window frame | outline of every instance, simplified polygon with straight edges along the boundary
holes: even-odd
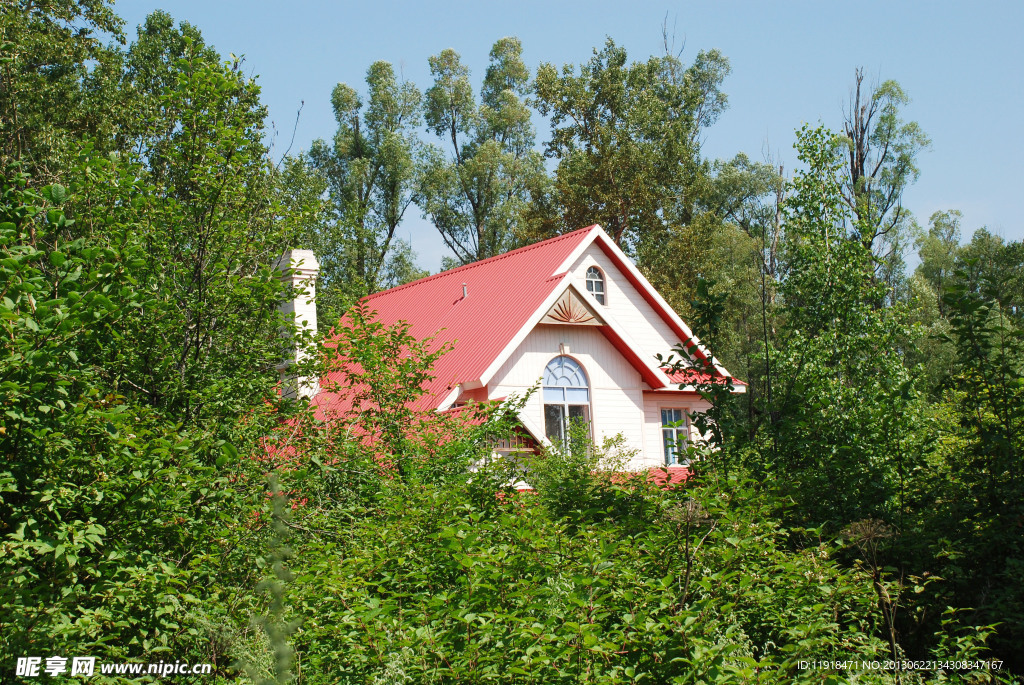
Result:
[[[587,292],[597,300],[599,304],[607,306],[608,297],[607,280],[604,271],[594,263],[587,267],[585,274],[585,283]],[[596,292],[591,286],[592,283],[599,283],[601,288],[600,292]],[[596,272],[596,278],[591,278],[591,271]]]
[[[691,422],[689,410],[682,407],[666,406],[668,407],[659,407],[661,422],[660,430],[662,435],[663,461],[665,466],[679,466],[688,467],[690,463],[689,457],[680,458],[680,451],[685,455],[691,439]],[[677,413],[682,417],[666,423],[666,412]]]

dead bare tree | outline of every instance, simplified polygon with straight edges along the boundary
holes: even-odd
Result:
[[[911,101],[897,81],[888,80],[878,85],[865,86],[863,67],[855,70],[855,82],[845,114],[844,132],[849,141],[849,177],[845,189],[845,198],[855,215],[858,224],[853,228],[863,245],[882,257],[886,248],[879,244],[904,221],[906,214],[902,204],[903,191],[918,179],[917,155],[930,145],[930,141],[916,122],[906,122],[901,117],[901,109]]]

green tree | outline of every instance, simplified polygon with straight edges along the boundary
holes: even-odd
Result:
[[[259,534],[245,527],[245,508],[258,502],[259,489],[249,488],[245,462],[234,459],[268,429],[280,354],[278,303],[282,288],[269,267],[288,229],[270,197],[258,89],[202,42],[199,33],[160,14],[149,18],[133,51],[100,44],[100,31],[120,39],[120,21],[104,1],[5,3],[1,13],[0,120],[4,177],[0,207],[4,343],[0,371],[5,413],[0,423],[0,546],[0,658],[5,682],[15,657],[40,649],[58,654],[85,648],[100,659],[123,660],[173,651],[193,661],[224,660],[221,627],[238,603],[218,601],[224,588],[247,588],[253,572],[245,550]]]
[[[414,266],[410,245],[396,236],[397,230],[414,196],[417,164],[421,146],[416,132],[421,120],[421,95],[413,83],[399,81],[391,64],[380,61],[370,66],[366,78],[368,97],[365,104],[356,91],[346,84],[338,84],[330,96],[338,128],[331,144],[317,139],[305,156],[289,162],[292,185],[300,188],[305,172],[315,177],[306,179],[306,187],[327,194],[325,211],[307,227],[299,241],[322,257],[321,285],[333,323],[350,303],[361,296],[426,275]],[[301,171],[297,165],[305,164],[310,171]]]
[[[69,210],[84,217],[78,225],[81,234],[102,237],[106,230],[99,218],[104,210],[138,225],[148,261],[134,276],[157,296],[147,306],[132,313],[130,319],[135,331],[120,349],[116,363],[124,394],[135,396],[188,424],[198,421],[214,430],[233,425],[225,419],[249,412],[254,397],[271,397],[276,376],[272,370],[281,357],[276,304],[283,290],[270,265],[297,233],[297,218],[283,212],[277,200],[263,136],[264,109],[259,100],[259,87],[242,73],[240,62],[223,63],[188,24],[174,29],[168,16],[157,14],[141,30],[139,44],[130,48],[129,77],[157,90],[147,95],[160,105],[145,109],[135,145],[143,186],[131,203],[123,204],[117,190],[87,183]]]
[[[927,233],[920,232],[917,243],[920,262],[910,282],[911,304],[915,321],[922,326],[909,350],[910,358],[923,365],[930,387],[936,390],[953,372],[955,348],[951,336],[951,316],[946,295],[951,290],[966,288],[976,293],[984,290],[993,294],[1004,315],[1019,321],[1024,314],[1024,243],[1006,241],[983,228],[977,229],[968,244],[961,244],[962,213],[956,209],[933,213]]]
[[[934,290],[937,300],[950,284],[954,274],[958,254],[960,250],[962,213],[957,209],[943,212],[937,211],[930,216],[928,232],[919,237],[917,242],[918,252],[921,261],[916,271]]]
[[[162,140],[169,138],[179,123],[173,113],[164,111],[168,103],[165,95],[178,87],[176,80],[179,74],[181,60],[201,61],[211,65],[220,65],[221,58],[217,51],[207,44],[198,28],[184,21],[176,26],[173,17],[166,12],[159,10],[148,15],[137,28],[136,37],[124,54],[121,90],[127,94],[122,111],[118,112],[119,130],[116,142],[118,149],[128,151],[133,155],[145,158],[159,153],[155,146]],[[156,123],[163,122],[162,130]]]
[[[727,103],[719,86],[729,70],[728,62],[718,51],[702,52],[686,69],[675,56],[652,57],[644,62],[628,64],[626,51],[611,40],[577,71],[569,64],[560,70],[548,62],[539,67],[535,85],[539,112],[550,117],[553,134],[545,153],[559,160],[554,182],[562,227],[577,227],[599,222],[622,248],[642,257],[664,244],[662,238],[669,223],[688,225],[695,217],[700,185],[706,180],[708,169],[699,159],[700,131],[715,121]]]
[[[946,461],[947,478],[938,516],[928,521],[933,535],[932,545],[943,577],[949,582],[943,599],[959,607],[972,607],[974,623],[1001,622],[993,641],[1012,661],[1014,669],[1024,666],[1014,647],[1020,643],[1024,618],[1024,598],[1019,581],[1019,570],[1024,567],[1024,544],[1019,527],[1024,518],[1024,492],[1019,475],[1024,465],[1024,330],[1018,317],[1004,305],[1005,291],[1002,275],[982,269],[973,273],[960,269],[942,297],[951,323],[948,339],[955,349],[955,364],[945,383],[946,399],[955,419],[941,431],[945,441],[955,441]],[[988,243],[990,236],[983,236],[979,243]],[[977,264],[976,260],[966,260],[969,267]]]
[[[124,97],[119,88],[122,55],[116,46],[104,45],[100,36],[106,34],[123,43],[122,20],[114,13],[109,0],[58,0],[42,3],[31,0],[6,0],[0,13],[0,168],[6,169],[17,159],[35,182],[44,185],[59,177],[62,171],[72,164],[77,141],[84,135],[90,135],[102,149],[109,150],[121,119],[111,115]]]
[[[446,142],[447,154],[438,146],[429,146],[420,181],[418,201],[423,212],[437,227],[448,248],[455,254],[456,263],[465,264],[505,252],[521,240],[526,221],[525,214],[531,197],[543,191],[546,180],[542,157],[534,150],[534,131],[530,118],[530,110],[522,98],[528,93],[530,76],[521,56],[521,44],[517,38],[503,38],[495,43],[490,52],[490,62],[483,81],[478,105],[469,78],[469,71],[455,51],[448,49],[429,59],[434,83],[425,95],[425,118],[428,129]]]
[[[444,345],[434,347],[431,340],[418,340],[410,334],[407,322],[390,328],[376,321],[374,313],[361,303],[349,310],[332,345],[332,358],[328,360],[327,372],[320,375],[336,379],[324,387],[326,391],[340,393],[345,399],[340,405],[361,408],[357,416],[347,416],[345,411],[337,418],[343,421],[358,421],[358,434],[366,437],[377,449],[377,459],[389,460],[403,479],[407,479],[412,469],[405,459],[410,451],[407,445],[417,431],[411,429],[422,419],[414,404],[426,392],[423,385],[432,378],[432,364],[450,348]]]
[[[759,406],[769,394],[770,372],[766,371],[764,350],[775,323],[782,232],[781,209],[785,183],[780,170],[768,163],[754,162],[741,152],[729,161],[717,160],[711,164],[711,174],[698,197],[696,217],[686,227],[671,227],[663,248],[644,256],[644,268],[649,279],[692,327],[702,316],[698,303],[709,296],[722,299],[721,320],[714,335],[697,333],[701,339],[713,341],[715,355],[735,374],[748,384],[744,395],[747,430],[753,430],[760,419]]]
[[[147,261],[141,226],[97,205],[98,216],[71,219],[60,207],[80,204],[64,186],[54,184],[34,193],[24,174],[5,174],[0,190],[0,291],[3,295],[4,352],[0,366],[5,411],[0,423],[0,534],[4,551],[0,559],[0,678],[12,679],[15,657],[40,651],[58,654],[85,649],[101,660],[125,660],[171,651],[198,662],[220,654],[208,630],[230,610],[211,601],[229,583],[245,583],[248,565],[234,566],[243,556],[235,546],[246,532],[227,523],[259,498],[235,472],[232,483],[225,472],[238,452],[202,431],[191,431],[156,407],[148,395],[134,391],[126,381],[139,379],[120,367],[121,357],[131,357],[139,311],[162,305],[145,276]],[[107,159],[86,157],[78,168],[64,172],[70,180],[86,177],[92,182],[72,185],[86,192],[118,187],[123,206],[146,192],[136,173],[121,174]],[[68,232],[91,219],[104,225],[105,234],[66,239]],[[248,419],[257,433],[265,429],[258,407],[251,407]]]
[[[989,289],[1008,315],[1016,317],[1019,321],[1024,314],[1024,241],[1007,242],[999,236],[992,233],[983,227],[975,231],[969,243],[963,246],[957,254],[956,267],[960,271],[959,278],[964,279],[967,286],[976,292],[980,292],[984,288]]]
[[[106,155],[97,142],[80,142],[63,150],[65,185],[53,184],[34,194],[31,181],[16,171],[4,176],[2,211],[4,264],[0,286],[5,295],[3,377],[6,410],[0,437],[7,460],[0,468],[0,515],[4,548],[0,602],[3,663],[43,645],[57,653],[89,644],[100,658],[125,660],[172,650],[195,661],[233,662],[224,653],[246,649],[246,609],[251,607],[262,534],[245,516],[261,497],[259,466],[238,454],[262,456],[261,438],[289,407],[277,399],[275,366],[281,357],[280,281],[269,265],[294,234],[296,221],[274,198],[273,178],[262,139],[263,110],[256,85],[242,75],[238,62],[224,64],[188,25],[175,29],[169,17],[158,15],[149,20],[118,78],[138,85],[139,120],[122,131],[125,143],[120,155]]]
[[[885,287],[874,279],[873,256],[865,244],[847,238],[852,219],[842,193],[844,140],[824,129],[803,128],[798,135],[799,160],[807,167],[794,175],[787,200],[785,267],[781,289],[786,327],[779,340],[775,368],[780,381],[773,394],[773,410],[778,417],[771,427],[775,442],[772,453],[788,475],[784,486],[800,503],[799,514],[809,525],[842,525],[871,516],[899,526],[909,503],[908,475],[921,464],[924,438],[920,430],[921,399],[901,357],[903,314],[899,308],[878,308]]]

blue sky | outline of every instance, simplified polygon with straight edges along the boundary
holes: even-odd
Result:
[[[935,210],[956,209],[963,211],[965,237],[982,225],[1009,240],[1024,240],[1024,225],[1018,205],[1024,176],[1024,39],[1024,2],[789,2],[586,2],[550,0],[543,2],[335,2],[246,0],[123,0],[116,5],[130,36],[148,13],[158,8],[197,26],[222,54],[244,55],[248,71],[257,76],[278,135],[274,147],[279,156],[289,144],[297,110],[305,100],[292,152],[307,148],[312,139],[332,137],[335,127],[328,96],[335,83],[345,82],[362,91],[366,68],[375,60],[389,60],[424,91],[430,84],[427,58],[450,46],[459,52],[479,85],[492,43],[503,35],[521,38],[526,62],[582,63],[610,36],[638,60],[661,51],[661,26],[667,15],[688,61],[700,50],[718,48],[731,60],[732,72],[722,87],[729,96],[729,109],[706,133],[704,155],[711,158],[730,158],[740,151],[760,160],[768,150],[792,170],[794,130],[804,122],[822,122],[838,130],[856,66],[863,66],[869,78],[898,80],[912,99],[905,117],[920,122],[933,144],[920,158],[921,179],[905,193],[904,202],[923,224]],[[444,249],[433,228],[411,207],[401,229],[418,253],[421,266],[436,272]],[[548,133],[541,122],[538,141]]]

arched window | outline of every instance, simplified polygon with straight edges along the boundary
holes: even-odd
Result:
[[[595,266],[590,266],[586,273],[586,283],[587,289],[595,298],[601,304],[605,304],[605,284],[602,272]]]
[[[546,436],[553,441],[565,442],[568,424],[572,419],[589,423],[590,417],[589,407],[590,401],[588,380],[585,372],[578,362],[568,356],[558,356],[551,360],[545,368],[543,379],[543,395]]]

